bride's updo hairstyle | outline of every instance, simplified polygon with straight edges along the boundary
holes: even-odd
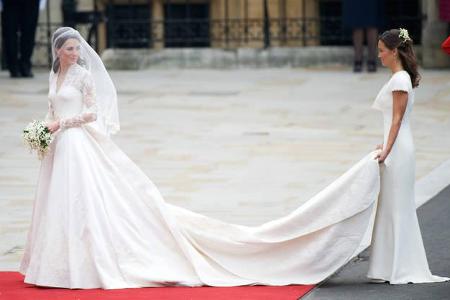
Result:
[[[77,32],[72,30],[72,28],[67,27],[63,27],[58,29],[54,32],[52,39],[52,45],[55,52],[55,58],[52,65],[52,69],[54,73],[57,73],[59,69],[60,65],[60,61],[59,57],[56,56],[56,51],[60,49],[68,39],[75,39],[81,42],[80,38]],[[83,61],[80,57],[77,62],[79,65],[83,65]]]
[[[413,88],[417,87],[421,78],[418,72],[418,68],[417,61],[413,48],[413,42],[411,38],[410,38],[406,29],[392,29],[384,32],[380,35],[379,40],[383,42],[386,47],[391,50],[397,49],[400,60],[403,68],[410,75],[411,81]]]

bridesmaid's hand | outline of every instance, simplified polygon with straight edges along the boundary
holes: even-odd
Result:
[[[377,145],[375,150],[383,150],[383,144],[378,144],[380,145]]]
[[[376,156],[376,160],[377,158],[379,163],[384,163],[385,159],[387,158],[388,154],[386,151],[380,151]]]
[[[52,122],[48,124],[47,123],[47,127],[51,133],[53,133],[60,129],[59,121],[55,121],[53,122]]]

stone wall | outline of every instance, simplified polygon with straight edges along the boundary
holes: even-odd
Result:
[[[422,41],[423,49],[423,67],[428,68],[446,68],[450,67],[450,56],[444,53],[441,49],[441,44],[449,34],[448,30],[449,24],[444,22],[439,19],[439,0],[428,0],[423,2],[423,7],[422,8],[424,13],[425,21],[423,25]]]
[[[352,47],[331,46],[312,46],[310,47],[272,47],[268,49],[243,48],[235,49],[216,49],[212,48],[202,49],[183,48],[179,49],[108,49],[103,52],[102,58],[108,69],[121,69],[134,70],[152,68],[210,68],[215,69],[254,68],[302,67],[328,65],[351,65],[353,61],[353,51]],[[416,52],[420,61],[421,55],[421,47],[416,47]]]

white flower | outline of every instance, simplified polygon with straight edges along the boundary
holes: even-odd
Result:
[[[403,28],[400,28],[399,38],[402,38],[404,42],[405,41],[412,41],[412,40],[409,36],[408,30]]]
[[[23,131],[23,136],[24,142],[30,147],[30,153],[33,149],[37,152],[39,159],[42,159],[48,151],[49,146],[53,139],[53,137],[45,123],[46,122],[33,120],[32,122],[27,125]]]

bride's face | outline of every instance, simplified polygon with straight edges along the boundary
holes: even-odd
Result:
[[[70,65],[75,63],[78,61],[80,53],[80,44],[78,40],[76,39],[68,39],[62,46],[59,50],[59,58],[62,65],[66,64]]]
[[[391,50],[388,48],[386,46],[383,41],[379,40],[378,43],[378,57],[380,58],[382,65],[388,67],[392,65],[396,60],[396,50]]]

